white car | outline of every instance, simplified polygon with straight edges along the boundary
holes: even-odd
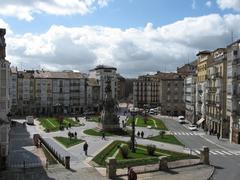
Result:
[[[192,131],[197,131],[197,126],[195,125],[191,125],[187,128]]]
[[[181,125],[182,124],[186,123],[184,116],[180,116],[178,117],[178,121]]]

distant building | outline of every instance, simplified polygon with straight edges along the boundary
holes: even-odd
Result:
[[[5,59],[5,51],[6,45],[4,35],[5,37],[6,30],[4,29],[0,29],[0,170],[6,168],[6,163],[8,154],[9,144],[9,138],[10,122],[7,115],[10,111],[10,94],[9,90],[10,84],[10,62]]]
[[[134,106],[143,108],[144,107],[158,107],[161,113],[167,115],[184,115],[185,113],[185,107],[183,99],[184,85],[184,80],[182,76],[176,73],[169,73],[157,72],[157,74],[153,75],[138,76],[138,80],[134,81],[133,88],[133,98]]]
[[[123,100],[127,97],[125,97],[126,85],[126,81],[124,77],[119,74],[117,74],[117,76],[118,84],[117,82],[118,86],[117,89],[118,93],[117,91],[118,96],[117,99],[119,100]]]
[[[88,78],[87,81],[87,96],[86,94],[87,102],[87,108],[89,111],[93,111],[95,112],[99,111],[100,101],[100,87],[97,79],[93,78]]]
[[[116,70],[117,72],[117,68],[109,66],[101,65],[99,65],[94,68],[95,69],[90,70],[89,77],[89,78],[93,78],[97,79],[100,87],[100,101],[103,101],[106,95],[105,91],[106,85],[106,81],[109,76],[111,80],[111,85],[112,97],[115,99],[119,98],[118,97],[118,80]]]
[[[240,40],[238,40],[227,46],[227,106],[227,121],[230,121],[230,141],[236,143],[240,144]]]

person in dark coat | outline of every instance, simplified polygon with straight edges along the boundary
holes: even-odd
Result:
[[[140,132],[138,130],[137,135],[139,138],[140,136]]]
[[[86,141],[85,142],[83,146],[83,149],[85,153],[86,157],[87,155],[88,145]]]
[[[144,132],[142,130],[141,135],[141,137],[144,138]]]
[[[105,132],[103,130],[102,135],[102,140],[105,140]]]

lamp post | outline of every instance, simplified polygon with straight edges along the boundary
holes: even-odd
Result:
[[[137,115],[137,111],[138,110],[134,109],[132,111],[131,109],[131,114],[133,118],[132,121],[132,136],[131,137],[132,149],[131,149],[134,154],[136,152],[135,147],[135,116]]]

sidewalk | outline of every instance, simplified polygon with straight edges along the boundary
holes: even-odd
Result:
[[[238,144],[230,143],[229,139],[221,138],[218,140],[216,135],[212,135],[206,134],[202,136],[204,139],[218,146],[220,146],[225,149],[229,150],[233,150],[240,151],[240,145]]]

